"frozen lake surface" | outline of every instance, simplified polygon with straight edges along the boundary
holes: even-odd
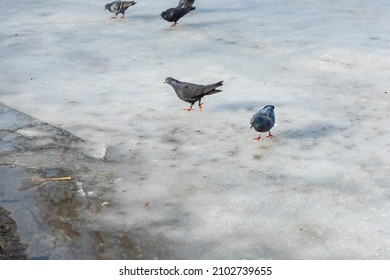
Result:
[[[95,222],[91,227],[108,227],[127,236],[142,253],[134,258],[219,259],[390,259],[390,151],[389,100],[390,78],[390,2],[386,0],[362,1],[287,1],[281,0],[215,1],[195,0],[196,10],[181,19],[175,29],[159,17],[161,11],[174,6],[177,1],[140,1],[128,9],[124,20],[111,20],[103,1],[21,1],[0,3],[0,49],[1,69],[0,102],[63,129],[95,145],[89,155],[115,165],[114,182],[103,195],[112,203],[94,217]],[[224,80],[223,92],[204,98],[203,111],[182,111],[188,105],[178,99],[170,86],[163,83],[166,77],[203,84]],[[274,104],[277,124],[272,131],[275,138],[258,142],[253,140],[258,134],[249,128],[249,120],[262,106]]]

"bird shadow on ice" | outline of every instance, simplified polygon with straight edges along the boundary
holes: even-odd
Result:
[[[220,103],[217,105],[215,105],[215,108],[221,111],[235,112],[240,111],[249,111],[255,113],[259,110],[266,105],[271,104],[271,102],[262,102],[264,103],[260,104],[259,105],[257,101],[252,101],[247,101],[238,102],[230,103]]]
[[[137,20],[141,20],[150,22],[152,20],[156,20],[160,19],[159,16],[159,15],[150,14],[138,15],[137,14],[129,16],[130,19]]]
[[[189,25],[193,27],[208,27],[214,25],[220,25],[229,24],[240,21],[238,20],[231,19],[227,20],[222,20],[214,21],[210,21],[194,22],[186,24]]]
[[[215,13],[220,13],[225,14],[228,12],[233,12],[233,13],[241,11],[248,11],[248,7],[234,8],[227,8],[215,7],[217,8],[198,9],[198,8],[193,12],[196,13],[203,14],[208,13],[217,14]]]
[[[346,129],[344,128],[335,126],[329,123],[317,123],[301,129],[297,129],[289,130],[282,132],[283,133],[283,137],[290,139],[300,139],[305,138],[309,139],[310,138],[314,139],[323,138],[340,133],[342,131]],[[283,126],[287,126],[285,123]]]

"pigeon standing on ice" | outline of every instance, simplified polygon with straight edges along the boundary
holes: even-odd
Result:
[[[252,128],[252,127],[259,133],[258,137],[254,138],[258,141],[262,139],[259,135],[263,132],[269,132],[269,135],[266,137],[270,137],[272,138],[273,136],[270,131],[273,127],[275,123],[274,105],[267,105],[254,115],[253,116],[250,121],[251,126],[249,127]]]
[[[175,22],[169,27],[175,27],[177,23],[177,21],[189,12],[195,9],[195,7],[191,6],[189,6],[185,8],[178,7],[176,8],[170,8],[165,11],[164,10],[161,14],[161,18],[162,18],[169,22]]]
[[[177,7],[186,8],[193,5],[195,1],[196,0],[180,0]]]
[[[202,110],[202,105],[201,100],[204,96],[216,93],[222,91],[215,88],[222,86],[223,82],[224,81],[220,81],[216,83],[207,85],[199,85],[185,82],[181,82],[175,79],[169,77],[165,79],[165,83],[171,85],[180,99],[191,104],[189,108],[183,110],[192,111],[193,104],[198,101],[199,110]]]
[[[105,10],[107,10],[113,13],[115,13],[115,16],[111,17],[112,19],[116,18],[117,15],[121,13],[122,14],[121,18],[124,18],[125,12],[127,9],[129,7],[136,4],[138,2],[132,1],[114,1],[114,2],[106,4],[105,6]]]

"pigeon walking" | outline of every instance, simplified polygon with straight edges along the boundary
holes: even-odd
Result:
[[[178,7],[176,8],[171,8],[166,10],[161,13],[161,18],[169,22],[175,22],[169,27],[175,27],[179,19],[181,18],[189,12],[195,9],[195,7],[191,6],[189,6],[185,8]]]
[[[215,89],[223,85],[223,80],[216,83],[207,85],[201,85],[179,81],[175,79],[169,77],[165,79],[165,83],[171,85],[180,99],[191,104],[190,108],[186,108],[183,110],[192,111],[193,104],[198,101],[198,105],[200,112],[202,109],[202,105],[201,100],[204,96],[213,94],[222,91],[222,90]]]
[[[177,7],[186,8],[193,5],[195,1],[196,0],[180,0]]]
[[[106,4],[105,6],[105,10],[107,10],[115,14],[116,15],[110,18],[115,19],[117,15],[121,13],[122,14],[121,18],[124,18],[125,12],[127,9],[129,7],[136,4],[138,2],[132,1],[114,1],[114,2]]]
[[[254,138],[258,141],[262,139],[260,135],[262,132],[266,132],[268,131],[269,133],[267,137],[273,137],[270,130],[272,129],[275,123],[274,105],[267,105],[258,112],[254,114],[250,121],[251,126],[249,127],[252,128],[252,127],[259,133],[258,137]]]

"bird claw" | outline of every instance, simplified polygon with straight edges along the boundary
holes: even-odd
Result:
[[[195,110],[191,107],[189,108],[184,108],[183,110],[189,111],[193,111]]]
[[[273,135],[269,132],[269,135],[265,137],[270,138],[271,138],[271,139],[275,136]]]
[[[263,137],[262,139],[260,135],[257,137],[252,139],[254,139],[258,141],[263,140]],[[275,137],[269,132],[269,134],[265,137],[269,138],[273,139],[271,138]]]
[[[202,108],[203,103],[199,103],[198,106],[200,111],[202,111],[202,110],[203,106]]]
[[[172,23],[174,24],[170,25],[170,27],[175,27],[177,23]]]

